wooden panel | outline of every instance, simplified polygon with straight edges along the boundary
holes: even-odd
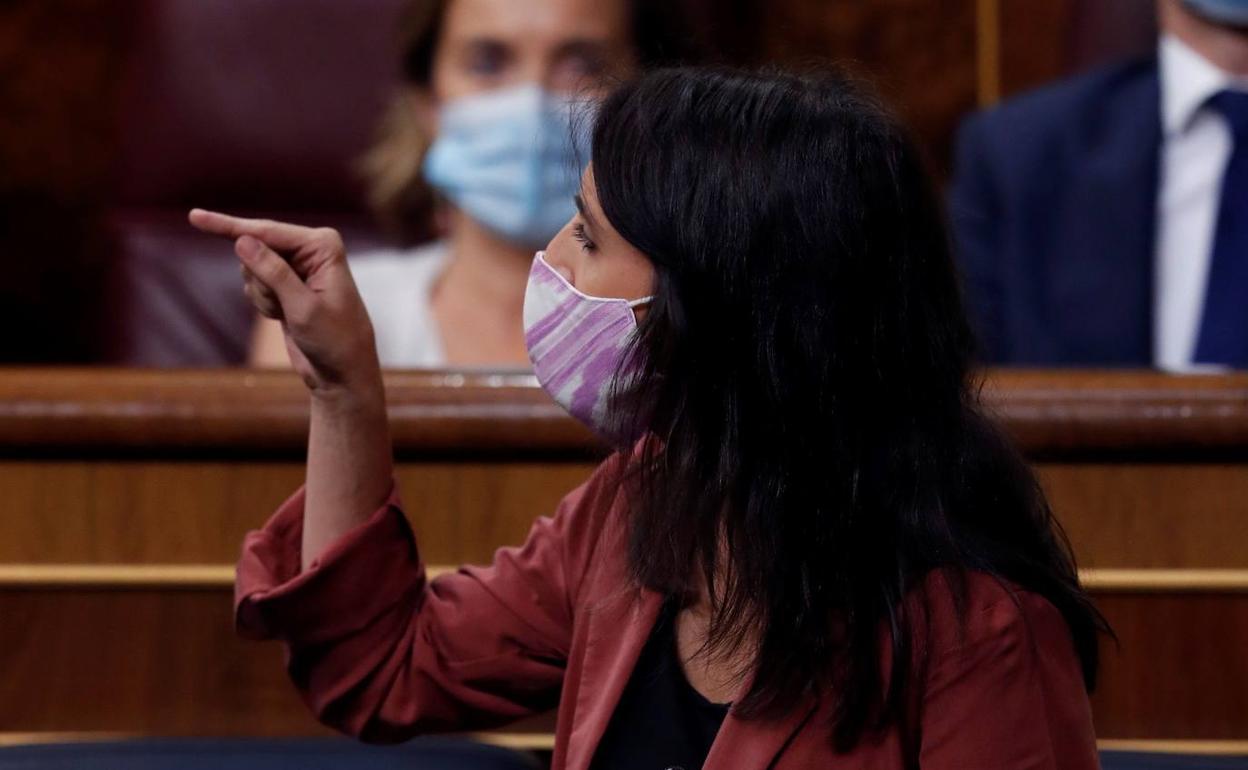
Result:
[[[1248,737],[1248,594],[1175,593],[1171,594],[1101,594],[1096,599],[1122,641],[1120,651],[1106,645],[1104,677],[1093,699],[1098,735],[1110,738],[1163,738],[1244,739]]]
[[[76,200],[95,196],[111,162],[114,136],[114,115],[110,112],[137,3],[112,0],[8,0],[0,6],[0,68],[6,75],[0,82],[0,103],[4,103],[6,117],[19,119],[0,121],[0,164],[6,171],[0,178],[0,194],[16,189],[39,189],[59,200]]]
[[[0,724],[8,730],[88,729],[187,734],[243,734],[251,722],[276,735],[314,732],[294,691],[284,679],[281,652],[277,645],[248,645],[233,636],[229,593],[208,591],[1,593],[5,631],[0,637],[0,660],[4,661],[5,675],[0,678]]]
[[[13,623],[0,639],[0,659],[6,662],[6,676],[0,679],[0,724],[7,730],[25,731],[72,730],[188,735],[307,735],[327,733],[311,717],[284,675],[281,649],[277,643],[247,643],[232,634],[229,592],[207,591],[0,592],[0,616]],[[550,719],[540,717],[513,730],[543,732],[550,730]]]
[[[750,25],[756,38],[753,60],[801,66],[820,60],[849,65],[867,75],[908,121],[940,176],[948,174],[951,139],[959,117],[976,104],[975,0],[894,0],[885,3],[878,0],[788,0],[784,2],[751,3],[755,13],[743,22]]]
[[[11,732],[96,731],[221,734],[299,734],[317,730],[288,691],[276,646],[239,643],[229,627],[228,567],[243,531],[256,525],[301,479],[307,399],[293,375],[175,372],[0,371],[0,503],[0,561],[11,578],[26,564],[78,568],[43,581],[10,579],[0,589],[0,658],[7,674],[0,683],[0,729]],[[1095,698],[1104,738],[1248,740],[1244,703],[1248,600],[1244,543],[1248,481],[1248,376],[1185,378],[1152,374],[998,372],[985,385],[985,400],[1040,466],[1055,509],[1068,529],[1107,613],[1123,640],[1122,653],[1108,653],[1104,686]],[[551,404],[529,377],[425,373],[388,375],[402,488],[427,558],[435,564],[483,561],[498,544],[520,541],[535,514],[549,512],[562,495],[588,474],[604,449]],[[111,564],[131,569],[108,589],[84,584],[106,573]],[[183,578],[162,585],[159,565],[180,565]],[[1142,566],[1175,571],[1121,571]]]
[[[291,461],[239,463],[195,461],[0,461],[0,563],[89,564],[229,563],[234,559],[243,533],[259,524],[303,479],[303,465]],[[1070,537],[1082,566],[1104,568],[1246,568],[1248,557],[1248,469],[1231,464],[1053,463],[1039,467],[1053,507]],[[552,512],[559,499],[590,474],[593,462],[429,462],[406,462],[399,466],[400,488],[428,559],[434,563],[480,562],[489,558],[495,546],[520,540],[535,516]]]
[[[1066,56],[1073,17],[1075,0],[1048,0],[1038,3],[1033,0],[990,0],[999,6],[998,27],[1000,58],[998,63],[1001,91],[999,97],[1006,97],[1048,83],[1066,74]]]
[[[233,560],[241,534],[256,525],[301,482],[307,399],[293,375],[239,373],[34,371],[0,371],[0,446],[10,459],[0,459],[0,563],[225,563]],[[1241,567],[1248,564],[1248,551],[1240,547],[1248,520],[1248,472],[1243,465],[1248,445],[1248,376],[1177,378],[1147,374],[996,373],[985,391],[987,401],[1040,465],[1055,510],[1071,536],[1083,565],[1095,567]],[[550,512],[556,502],[587,475],[603,449],[524,376],[390,374],[391,411],[407,506],[432,562],[447,563],[486,560],[494,547],[520,538],[536,515]]]
[[[279,644],[238,641],[231,632],[229,590],[11,590],[0,590],[0,617],[5,619],[5,633],[0,635],[0,656],[6,674],[0,678],[0,725],[7,731],[104,731],[204,735],[301,735],[321,732],[285,680]],[[1103,681],[1093,700],[1099,735],[1104,738],[1248,740],[1248,656],[1243,653],[1248,633],[1248,593],[1126,594],[1101,594],[1097,599],[1120,635],[1121,651],[1106,648]]]
[[[304,466],[295,462],[278,462],[26,461],[0,461],[0,563],[85,564],[233,563],[244,532],[257,527],[304,479]],[[594,463],[456,462],[401,463],[397,471],[407,510],[429,563],[486,562],[498,545],[520,543],[535,517],[552,513],[559,500],[589,475]]]
[[[30,591],[0,590],[0,615],[6,627],[0,639],[4,676],[0,677],[0,730],[18,732],[60,732],[97,731],[166,735],[313,735],[328,732],[316,723],[285,676],[281,645],[241,641],[233,634],[230,590],[209,590],[76,590]],[[509,727],[508,732],[548,733],[554,726],[549,714]]]
[[[1157,31],[1155,3],[1146,0],[1007,0],[980,0],[998,5],[1000,48],[999,72],[1003,96],[1008,96],[1109,63],[1147,54],[1155,50]]]
[[[1248,568],[1248,472],[1248,466],[1219,463],[1044,463],[1038,468],[1052,508],[1068,534],[1082,568]]]
[[[25,331],[0,337],[0,361],[47,362],[90,360],[106,270],[96,220],[114,145],[114,109],[121,63],[128,39],[130,11],[137,3],[112,0],[6,0],[0,3],[0,216],[0,265],[5,277],[0,283],[0,328]]]

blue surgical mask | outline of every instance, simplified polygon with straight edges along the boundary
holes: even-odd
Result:
[[[1248,27],[1248,0],[1185,0],[1186,5],[1199,15],[1217,23],[1239,27]]]
[[[543,248],[574,214],[572,197],[579,187],[583,161],[587,161],[592,114],[585,112],[586,103],[551,93],[534,84],[465,97],[445,104],[439,113],[439,132],[425,158],[423,170],[426,181],[463,212],[507,241],[530,248]]]

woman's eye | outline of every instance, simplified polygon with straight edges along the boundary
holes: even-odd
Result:
[[[577,223],[572,230],[573,237],[580,243],[583,251],[591,251],[596,248],[595,244],[588,238],[583,224]]]
[[[465,58],[466,69],[475,75],[482,76],[493,76],[499,74],[504,68],[507,58],[507,52],[503,46],[496,43],[482,42],[471,45]]]
[[[591,51],[578,51],[568,55],[560,63],[561,74],[565,74],[575,78],[600,75],[607,70],[607,62],[601,54]]]

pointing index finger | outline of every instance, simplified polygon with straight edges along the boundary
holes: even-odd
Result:
[[[249,219],[196,208],[189,211],[188,220],[193,226],[206,233],[232,238],[238,238],[244,235],[249,235],[262,241],[273,248],[284,249],[294,249],[307,243],[313,237],[313,232],[310,228],[264,219]]]

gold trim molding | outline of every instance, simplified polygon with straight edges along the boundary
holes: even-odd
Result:
[[[180,589],[227,589],[233,586],[236,568],[231,564],[26,564],[0,564],[0,588],[146,589],[153,588]],[[431,565],[426,568],[431,578],[456,569],[448,566]]]
[[[976,22],[975,35],[976,39],[977,101],[980,108],[990,107],[1001,99],[1001,43],[1000,0],[976,0]]]
[[[1142,752],[1165,754],[1217,755],[1248,755],[1248,740],[1137,739],[1099,739],[1098,746],[1101,750]],[[157,736],[131,732],[102,732],[0,732],[0,746],[14,746],[35,744],[133,740]],[[471,738],[490,744],[518,750],[549,751],[554,748],[554,735],[549,733],[499,732],[469,733]]]
[[[1248,592],[1248,569],[1175,569],[1153,568],[1120,569],[1106,568],[1090,568],[1080,571],[1081,579],[1085,587],[1094,592],[1181,592],[1185,591],[1231,593]]]
[[[1173,739],[1164,740],[1152,739],[1100,739],[1097,746],[1102,750],[1139,752],[1148,753],[1204,755],[1248,755],[1248,740],[1207,740]]]
[[[179,589],[227,589],[234,583],[234,566],[227,564],[155,564],[145,565],[123,564],[3,564],[0,568],[0,588],[28,588],[143,589],[156,588]],[[1174,569],[1148,568],[1126,569],[1091,568],[1080,571],[1082,581],[1089,590],[1096,592],[1199,592],[1232,593],[1248,592],[1248,569]],[[429,565],[427,569],[430,578],[456,570],[450,565]]]
[[[0,747],[43,744],[138,740],[163,736],[133,732],[92,731],[62,732],[0,732]],[[545,732],[501,732],[468,733],[463,736],[483,743],[520,751],[552,751],[554,746],[554,734]],[[300,736],[274,736],[281,739],[296,738]],[[193,736],[211,739],[215,736]]]
[[[119,589],[129,588],[218,589],[231,586],[234,581],[234,566],[226,564],[6,564],[0,566],[0,587]]]

